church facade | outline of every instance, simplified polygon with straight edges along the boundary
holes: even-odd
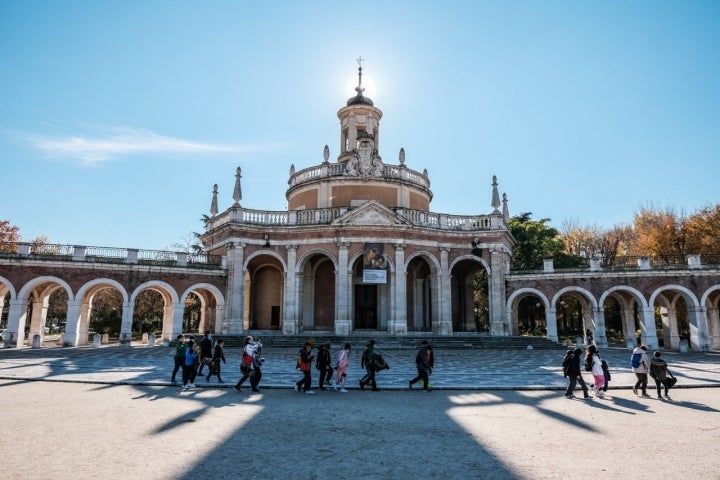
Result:
[[[360,66],[356,94],[336,113],[339,121],[339,154],[331,162],[329,146],[325,145],[323,163],[300,169],[291,166],[286,195],[288,211],[249,210],[241,207],[241,170],[237,170],[233,204],[223,212],[218,212],[217,186],[214,191],[210,216],[201,239],[208,253],[227,257],[227,284],[223,320],[217,331],[277,330],[289,335],[318,330],[346,336],[354,331],[384,331],[397,336],[424,331],[447,336],[455,331],[510,334],[505,303],[505,277],[510,268],[513,239],[509,231],[506,196],[501,203],[495,176],[487,193],[490,213],[465,216],[431,211],[432,192],[427,171],[419,172],[407,166],[403,148],[394,163],[384,161],[380,154],[382,113],[364,93]],[[480,289],[486,292],[480,309],[477,294],[477,273],[483,273]]]

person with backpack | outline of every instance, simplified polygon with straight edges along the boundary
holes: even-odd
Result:
[[[631,359],[631,367],[637,378],[636,382],[632,389],[633,393],[637,395],[640,387],[643,397],[647,397],[648,374],[650,367],[650,362],[647,353],[647,347],[643,345],[634,348]]]
[[[652,360],[649,375],[655,380],[658,398],[662,400],[661,390],[661,386],[664,386],[664,397],[669,400],[669,390],[671,381],[675,377],[667,370],[667,364],[664,359],[661,358],[661,352],[656,351]]]
[[[300,369],[303,374],[303,378],[296,382],[294,388],[297,393],[301,391],[307,394],[312,394],[316,393],[311,388],[311,371],[312,363],[314,359],[314,355],[312,355],[313,343],[309,341],[305,342],[304,347],[299,351],[296,366]]]
[[[422,381],[423,385],[423,391],[427,392],[431,391],[429,388],[429,375],[432,371],[433,363],[434,362],[432,348],[425,339],[421,347],[416,354],[415,361],[418,375],[408,382],[409,388],[411,390],[413,385],[419,381]]]
[[[605,383],[603,388],[603,392],[607,392],[609,384],[609,382],[611,379],[611,374],[609,370],[609,366],[607,362],[603,359],[601,359],[602,366],[604,377]]]
[[[251,388],[253,392],[259,392],[258,385],[261,375],[259,372],[255,372],[257,360],[261,359],[260,357],[262,346],[262,341],[254,342],[253,336],[247,336],[244,341],[243,351],[242,355],[240,368],[242,376],[234,387],[236,390],[241,391],[241,387],[245,380],[250,379]]]
[[[360,389],[364,391],[366,385],[370,384],[373,391],[378,391],[375,377],[377,370],[375,363],[376,352],[375,347],[375,340],[371,339],[365,348],[361,357],[361,368],[366,369],[366,374],[359,382]]]
[[[585,359],[585,368],[592,373],[594,380],[592,387],[596,397],[600,398],[604,398],[603,388],[605,385],[605,376],[603,371],[602,364],[597,347],[593,344],[587,348]]]
[[[565,396],[570,399],[575,398],[573,392],[578,382],[579,382],[584,394],[585,399],[591,398],[588,393],[588,388],[582,376],[580,366],[582,351],[580,348],[576,348],[569,357],[566,353],[566,361],[563,362],[564,366],[564,374],[569,380],[569,384],[566,390]]]

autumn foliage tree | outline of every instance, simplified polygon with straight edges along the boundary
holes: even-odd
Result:
[[[9,220],[0,220],[0,242],[3,243],[17,242],[20,238],[19,231],[19,227],[12,225]]]
[[[619,256],[647,256],[652,257],[698,255],[720,255],[720,204],[704,207],[690,215],[679,214],[671,209],[644,208],[635,214],[633,221],[630,225],[620,225],[607,229],[583,226],[573,223],[564,224],[561,234],[567,253],[603,259],[606,265],[612,265],[615,258]]]

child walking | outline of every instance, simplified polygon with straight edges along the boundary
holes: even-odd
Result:
[[[348,392],[345,387],[347,377],[348,357],[351,347],[349,343],[345,343],[344,348],[337,353],[336,360],[336,379],[333,383],[333,388],[337,391],[344,393]]]

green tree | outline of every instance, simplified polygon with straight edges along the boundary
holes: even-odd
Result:
[[[543,268],[543,259],[553,258],[555,268],[569,268],[581,265],[584,259],[576,254],[566,253],[565,243],[557,230],[549,226],[550,219],[531,220],[532,212],[525,212],[511,218],[509,222],[510,231],[517,242],[513,249],[513,270],[537,270]]]

